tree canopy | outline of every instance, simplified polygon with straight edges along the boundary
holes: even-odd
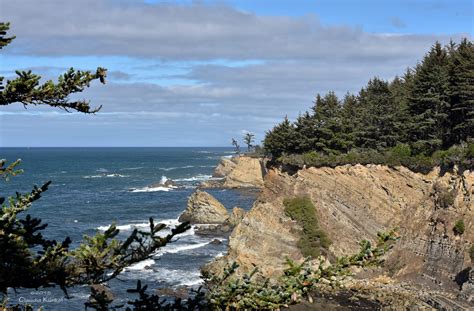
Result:
[[[385,151],[400,145],[409,146],[411,155],[429,156],[438,150],[446,149],[459,144],[472,143],[474,130],[474,47],[472,41],[464,39],[458,44],[453,42],[443,47],[439,42],[435,43],[415,68],[408,69],[403,76],[387,81],[376,77],[372,79],[356,94],[347,94],[341,101],[332,90],[324,96],[317,94],[313,108],[299,116],[295,122],[290,122],[286,116],[284,121],[265,134],[264,145],[266,153],[276,158],[284,155],[312,153],[321,156],[332,156],[354,152]]]

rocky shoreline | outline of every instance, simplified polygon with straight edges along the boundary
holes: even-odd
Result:
[[[333,168],[308,168],[291,175],[277,168],[262,169],[264,161],[252,158],[240,157],[236,159],[226,159],[220,162],[213,175],[222,179],[218,183],[201,185],[200,189],[217,187],[228,188],[257,188],[262,189],[251,210],[237,223],[227,228],[224,222],[214,226],[210,232],[227,233],[231,231],[227,254],[208,265],[204,270],[217,273],[232,262],[240,264],[240,273],[247,273],[256,265],[263,276],[273,278],[281,274],[284,267],[284,256],[297,261],[304,259],[297,244],[301,228],[284,214],[283,198],[308,195],[315,205],[320,223],[333,242],[328,251],[328,259],[357,252],[359,240],[365,239],[374,242],[378,232],[398,227],[401,239],[384,259],[382,268],[354,270],[354,277],[343,286],[357,299],[367,299],[385,306],[425,308],[468,308],[472,305],[474,292],[474,280],[469,250],[474,240],[474,208],[472,199],[474,192],[474,173],[469,171],[441,173],[438,168],[425,175],[412,172],[402,167],[392,168],[379,165],[350,165]],[[456,234],[452,229],[458,219],[463,219],[466,230],[461,234]]]

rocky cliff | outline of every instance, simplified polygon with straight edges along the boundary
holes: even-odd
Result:
[[[310,197],[315,207],[320,226],[328,235],[332,242],[327,254],[329,259],[339,256],[356,253],[359,247],[358,242],[365,239],[375,242],[378,232],[398,227],[401,238],[388,255],[382,271],[395,279],[425,284],[433,287],[456,288],[455,278],[460,272],[471,264],[468,251],[474,240],[474,208],[473,204],[474,176],[473,171],[441,173],[438,168],[426,175],[415,173],[402,167],[394,168],[377,165],[350,165],[333,168],[316,168],[302,169],[292,176],[274,168],[267,173],[263,190],[251,210],[234,230],[230,238],[228,255],[211,264],[209,270],[217,271],[234,260],[241,265],[240,272],[247,272],[257,265],[265,276],[278,276],[284,267],[284,258],[303,259],[297,244],[301,230],[298,224],[285,215],[283,202],[285,198],[305,195]],[[464,232],[460,234],[452,229],[461,219],[464,224]]]
[[[212,180],[203,182],[200,187],[203,188],[213,188],[217,187],[222,188],[259,188],[263,187],[263,178],[265,174],[265,170],[262,159],[245,156],[238,156],[230,158],[222,158],[219,164],[214,171]]]

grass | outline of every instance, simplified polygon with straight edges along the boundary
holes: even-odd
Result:
[[[315,258],[319,256],[322,248],[327,249],[331,243],[330,240],[326,234],[319,226],[314,205],[308,197],[297,197],[293,198],[286,198],[283,203],[285,207],[285,214],[300,224],[303,229],[300,239],[297,244],[304,257],[311,257]]]

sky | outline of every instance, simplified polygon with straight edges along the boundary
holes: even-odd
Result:
[[[107,84],[93,83],[78,98],[90,100],[92,106],[104,106],[96,115],[69,113],[47,107],[31,106],[26,109],[21,105],[0,106],[0,147],[17,146],[33,147],[116,146],[231,146],[231,138],[241,139],[246,132],[254,133],[259,144],[266,132],[287,115],[291,120],[310,108],[316,94],[334,91],[341,97],[348,92],[357,92],[374,76],[389,80],[415,66],[436,41],[446,44],[473,35],[473,0],[428,1],[423,0],[288,0],[170,1],[146,0],[0,0],[0,21],[11,22],[10,34],[17,37],[10,45],[0,51],[0,75],[12,80],[16,70],[31,70],[43,77],[43,81],[55,78],[69,68],[94,71],[98,66],[108,68]]]

